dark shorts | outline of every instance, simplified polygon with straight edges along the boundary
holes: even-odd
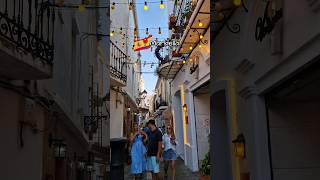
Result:
[[[170,149],[166,151],[164,151],[163,156],[163,160],[167,161],[170,160],[176,160],[177,158],[177,156],[174,150]]]

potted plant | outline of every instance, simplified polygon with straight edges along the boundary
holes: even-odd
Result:
[[[205,156],[205,157],[201,162],[201,168],[200,166],[201,175],[200,180],[210,180],[210,158],[209,151]]]
[[[177,19],[177,17],[173,15],[170,15],[169,20],[169,29],[172,30],[170,29],[175,28],[176,23]]]

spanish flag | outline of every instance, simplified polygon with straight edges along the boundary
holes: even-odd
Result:
[[[149,35],[149,36],[143,39],[134,40],[134,51],[139,51],[145,49],[147,49],[151,47],[151,44],[150,44],[152,40],[152,35]]]

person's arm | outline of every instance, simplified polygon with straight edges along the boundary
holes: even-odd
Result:
[[[160,162],[160,160],[162,153],[162,135],[163,134],[159,133],[158,138],[158,148],[157,157],[157,161]]]
[[[130,143],[133,144],[134,142],[134,138],[135,140],[136,132],[135,134],[131,133],[130,136]]]

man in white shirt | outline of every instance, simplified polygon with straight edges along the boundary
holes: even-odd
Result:
[[[171,164],[172,174],[172,180],[175,180],[176,166],[175,162],[177,158],[176,151],[176,146],[177,144],[173,130],[171,126],[167,126],[166,131],[166,132],[163,136],[163,148],[164,150],[163,155],[163,159],[165,163],[164,166],[165,176],[165,180],[166,180],[168,176],[167,173],[169,165],[170,164]]]

